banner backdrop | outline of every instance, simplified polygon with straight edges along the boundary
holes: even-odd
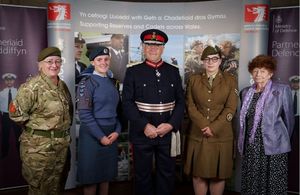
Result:
[[[181,74],[184,86],[189,74],[199,71],[202,65],[200,58],[203,48],[210,44],[215,44],[220,46],[223,50],[224,58],[223,60],[224,70],[232,72],[237,75],[239,63],[240,33],[240,29],[242,5],[242,1],[230,0],[226,1],[178,3],[148,3],[126,2],[102,1],[76,1],[68,0],[56,2],[51,0],[48,3],[48,29],[49,41],[51,45],[55,45],[63,49],[63,55],[66,59],[63,70],[64,78],[69,88],[74,86],[75,69],[78,63],[88,66],[89,62],[85,54],[98,45],[103,45],[111,48],[112,58],[114,62],[113,52],[123,54],[122,63],[111,65],[112,72],[117,79],[122,83],[127,64],[132,64],[137,62],[143,60],[142,50],[139,36],[142,31],[151,28],[155,28],[165,31],[169,37],[169,42],[166,44],[163,59],[168,62],[173,64],[178,67]],[[118,180],[128,179],[130,175],[129,165],[131,156],[127,136],[126,124],[119,141],[119,171]],[[75,114],[76,119],[72,132],[72,160],[71,169],[66,188],[71,188],[76,186],[76,148],[80,122]],[[78,51],[78,46],[74,44],[75,39],[84,42],[84,49],[80,59],[76,59],[74,52]],[[229,69],[228,62],[234,62],[235,68]],[[73,87],[73,95],[74,97],[75,87]],[[118,49],[114,46],[119,44]]]
[[[286,83],[290,84],[292,90],[293,96],[295,116],[295,123],[294,132],[291,139],[292,146],[292,150],[289,154],[289,161],[288,184],[288,190],[290,191],[299,193],[299,7],[288,7],[286,8],[280,8],[272,9],[270,13],[270,30],[269,39],[268,54],[273,56],[277,61],[277,71],[275,75],[276,79]]]
[[[242,20],[241,29],[241,52],[240,63],[241,65],[239,71],[239,86],[240,90],[247,86],[248,86],[252,83],[248,69],[248,64],[251,59],[260,54],[267,54],[268,43],[269,21],[269,0],[243,0],[243,15],[241,16]]]
[[[37,74],[37,57],[40,50],[47,46],[46,21],[46,10],[44,9],[28,7],[19,7],[3,5],[0,5],[0,74],[1,78],[0,87],[0,145],[0,188],[7,188],[19,186],[26,184],[21,175],[21,165],[18,146],[19,146],[18,140],[21,130],[18,126],[9,119],[8,114],[8,93],[10,88],[13,99],[15,97],[18,87],[33,75]]]

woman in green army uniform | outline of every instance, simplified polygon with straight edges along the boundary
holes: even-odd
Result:
[[[187,109],[191,122],[191,127],[188,132],[187,137],[187,149],[184,169],[186,174],[192,173],[194,190],[196,195],[205,195],[209,189],[211,195],[219,195],[223,194],[225,183],[225,179],[230,178],[232,172],[233,162],[233,141],[232,118],[235,113],[238,101],[238,97],[237,82],[234,76],[220,70],[221,58],[221,50],[216,46],[209,46],[204,49],[201,58],[205,68],[204,72],[190,77],[187,87]]]
[[[16,97],[10,105],[9,110],[10,118],[22,126],[23,131],[20,137],[20,155],[22,162],[22,172],[23,176],[29,185],[29,190],[28,194],[33,195],[54,195],[59,194],[62,173],[67,157],[68,147],[70,142],[69,129],[72,122],[73,106],[70,93],[66,85],[58,76],[62,64],[61,53],[59,49],[55,47],[49,47],[42,50],[38,57],[39,74],[20,86]]]

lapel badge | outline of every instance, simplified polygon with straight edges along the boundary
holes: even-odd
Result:
[[[280,92],[276,90],[271,93],[275,96],[279,96]]]

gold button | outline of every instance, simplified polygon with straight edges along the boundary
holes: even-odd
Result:
[[[209,116],[205,117],[209,120],[210,117]]]
[[[210,111],[210,108],[207,108],[207,111]]]
[[[208,93],[211,93],[211,91],[208,91]]]
[[[211,102],[211,99],[208,99],[208,102]]]

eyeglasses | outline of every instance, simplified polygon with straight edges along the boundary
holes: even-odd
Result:
[[[217,57],[213,57],[211,58],[207,58],[203,59],[204,64],[205,63],[212,62],[215,63],[216,62],[221,58]]]
[[[56,64],[57,65],[61,65],[62,64],[62,60],[57,60],[55,61],[49,60],[45,61],[42,62],[44,62],[48,65]]]

